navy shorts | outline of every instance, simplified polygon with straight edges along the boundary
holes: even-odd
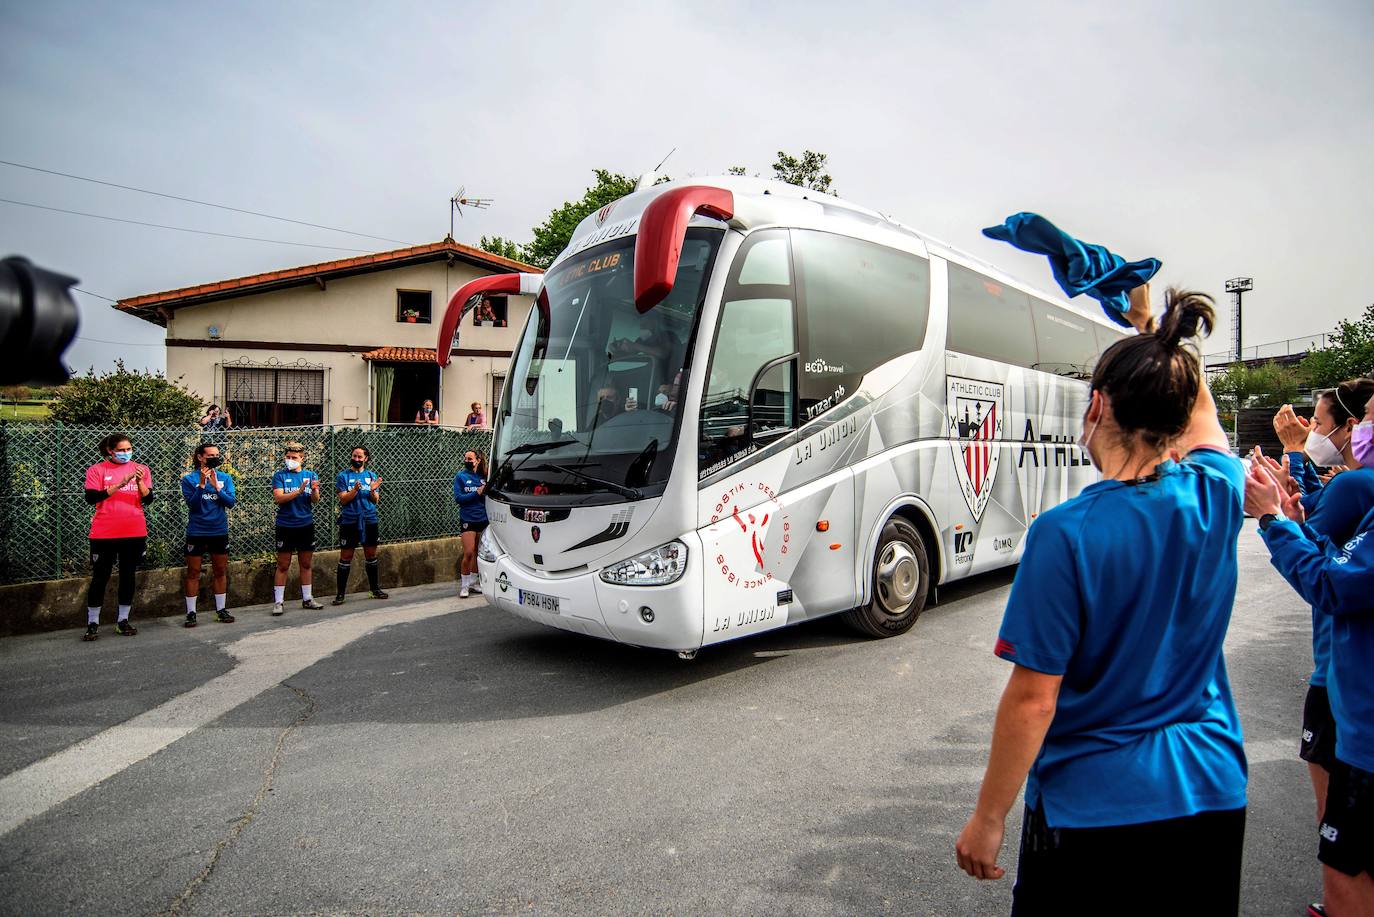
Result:
[[[1327,689],[1323,686],[1310,685],[1305,699],[1299,754],[1302,759],[1331,771],[1338,763],[1335,752],[1337,733],[1337,726],[1331,711]]]
[[[374,547],[380,544],[379,527],[378,522],[366,522],[361,530],[357,522],[339,525],[339,548],[352,549],[360,546],[367,547]]]
[[[1325,865],[1353,877],[1367,871],[1374,876],[1374,774],[1337,761],[1331,769],[1323,821],[1319,828],[1319,842],[1318,859]]]
[[[315,531],[313,523],[300,527],[285,528],[280,526],[276,526],[276,551],[285,553],[310,552],[315,551]]]
[[[213,556],[228,555],[228,535],[192,535],[188,534],[185,543],[185,557],[202,557],[208,554]]]

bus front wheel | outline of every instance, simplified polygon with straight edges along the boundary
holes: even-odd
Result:
[[[893,517],[883,527],[875,553],[871,577],[870,600],[868,604],[847,612],[844,617],[848,624],[861,633],[875,637],[898,636],[912,628],[925,605],[929,589],[929,564],[924,541],[913,525],[899,517]]]

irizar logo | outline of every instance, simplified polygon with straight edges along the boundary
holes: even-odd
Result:
[[[948,433],[954,453],[956,476],[965,501],[975,521],[980,521],[989,500],[1000,462],[1000,448],[997,441],[1002,439],[1004,415],[1004,388],[1003,383],[949,376],[947,380],[947,403]]]

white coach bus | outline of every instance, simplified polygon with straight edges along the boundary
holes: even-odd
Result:
[[[439,360],[446,363],[456,326],[483,290],[537,294],[497,411],[487,503],[491,523],[479,545],[483,595],[499,608],[544,625],[689,656],[704,646],[839,612],[864,634],[889,637],[909,630],[938,585],[1017,562],[1033,518],[1098,478],[1077,445],[1092,363],[1123,332],[866,208],[785,184],[729,176],[644,187],[584,220],[547,274],[486,277],[455,293],[439,334]]]

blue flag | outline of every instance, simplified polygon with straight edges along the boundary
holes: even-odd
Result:
[[[1151,280],[1163,263],[1153,258],[1130,262],[1100,245],[1083,242],[1068,235],[1037,213],[1021,212],[1009,216],[1003,224],[983,229],[983,234],[990,238],[1007,242],[1022,250],[1047,256],[1056,282],[1070,298],[1085,294],[1099,301],[1107,317],[1121,326],[1131,327],[1124,314],[1129,310],[1129,291]]]

